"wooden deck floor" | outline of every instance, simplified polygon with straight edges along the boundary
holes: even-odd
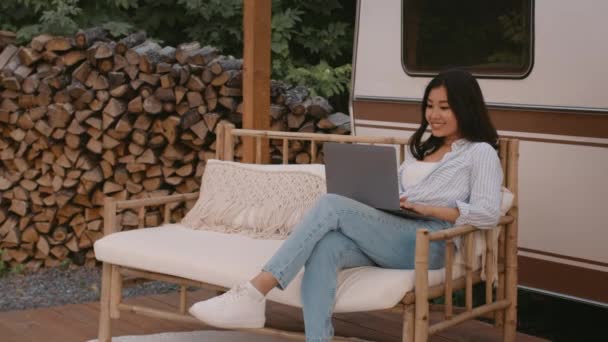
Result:
[[[7,342],[43,341],[48,342],[81,342],[96,338],[99,308],[98,303],[84,303],[57,307],[18,311],[0,312],[0,341]],[[372,313],[342,314],[333,319],[336,333],[343,336],[352,336],[369,340],[393,342],[400,341],[401,327],[401,315],[388,313],[372,312]],[[148,334],[173,331],[188,331],[209,329],[203,325],[188,324],[150,318],[122,312],[121,320],[112,322],[112,336]],[[500,341],[500,331],[478,320],[462,324],[432,337],[432,342],[462,341]],[[273,303],[268,306],[267,322],[269,326],[296,331],[303,331],[303,322],[300,310]],[[127,299],[127,303],[150,306],[162,309],[176,310],[178,294],[169,294]],[[210,292],[199,291],[189,294],[189,302],[209,297]],[[520,334],[517,341],[525,342],[540,342],[545,340]]]

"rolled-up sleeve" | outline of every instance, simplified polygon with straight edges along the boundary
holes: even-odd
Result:
[[[483,229],[487,229],[495,227],[499,221],[500,215],[501,188],[503,177],[503,173],[497,153],[489,144],[479,144],[476,148],[478,149],[473,155],[470,184],[471,189],[468,203],[464,201],[456,201],[460,214],[455,223],[457,225],[469,224]]]

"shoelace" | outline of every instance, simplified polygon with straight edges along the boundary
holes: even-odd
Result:
[[[226,293],[227,297],[227,300],[232,303],[233,303],[247,295],[247,288],[244,286],[239,284],[232,289]]]

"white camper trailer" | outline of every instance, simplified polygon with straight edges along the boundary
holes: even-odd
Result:
[[[608,47],[606,38],[608,23],[603,18],[608,11],[608,0],[590,0],[426,1],[422,0],[358,0],[351,100],[351,124],[355,135],[410,136],[421,120],[421,100],[424,88],[434,73],[448,66],[465,66],[478,77],[491,117],[501,136],[520,138],[519,202],[520,206],[519,261],[519,286],[524,288],[601,305],[608,306],[608,126]]]

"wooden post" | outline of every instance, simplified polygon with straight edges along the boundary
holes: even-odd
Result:
[[[248,0],[243,2],[244,17],[243,24],[244,32],[243,71],[243,128],[250,129],[270,130],[270,64],[271,42],[271,0]],[[243,137],[243,162],[250,163],[254,162],[255,152],[253,139],[249,137]],[[270,157],[269,153],[268,140],[264,139],[262,147],[263,163],[268,163]]]

